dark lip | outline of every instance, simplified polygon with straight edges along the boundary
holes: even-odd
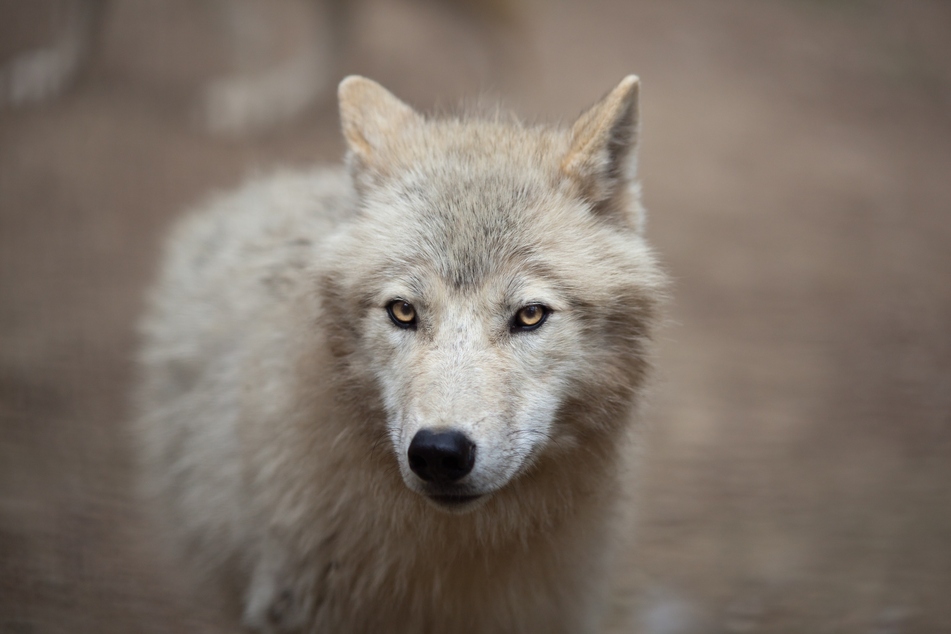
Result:
[[[427,497],[440,504],[446,506],[460,506],[476,500],[483,496],[479,495],[467,495],[445,494],[431,494]]]

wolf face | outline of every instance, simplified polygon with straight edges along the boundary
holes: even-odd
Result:
[[[369,79],[349,78],[340,87],[343,128],[350,148],[349,163],[360,201],[359,215],[330,247],[332,266],[324,277],[322,303],[342,379],[383,412],[385,431],[406,485],[444,510],[470,511],[545,457],[583,449],[585,438],[629,407],[645,367],[644,337],[660,282],[639,230],[639,206],[631,182],[636,126],[637,79],[628,78],[568,130],[533,128],[495,121],[426,120]]]

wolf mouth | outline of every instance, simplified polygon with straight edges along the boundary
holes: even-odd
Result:
[[[463,506],[482,497],[481,495],[441,494],[431,494],[427,496],[439,505],[451,508]]]

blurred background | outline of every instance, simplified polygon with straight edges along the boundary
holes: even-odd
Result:
[[[124,432],[137,320],[166,228],[184,209],[209,194],[276,167],[338,162],[343,153],[335,102],[336,83],[349,72],[369,75],[421,110],[436,111],[467,101],[502,102],[530,120],[568,121],[632,71],[643,78],[641,169],[652,240],[675,283],[651,407],[637,541],[629,563],[640,593],[638,625],[647,634],[761,632],[862,633],[951,632],[951,4],[943,0],[240,0],[0,1],[0,633],[227,631],[214,612],[180,588],[172,565],[155,554],[132,498],[129,442]]]

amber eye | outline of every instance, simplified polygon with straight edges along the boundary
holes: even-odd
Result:
[[[542,325],[550,312],[548,308],[540,304],[530,304],[520,309],[513,318],[512,331],[522,331],[533,330]]]
[[[412,304],[403,300],[394,300],[387,305],[387,311],[392,321],[398,326],[402,328],[410,328],[415,327],[416,321],[416,312]]]

